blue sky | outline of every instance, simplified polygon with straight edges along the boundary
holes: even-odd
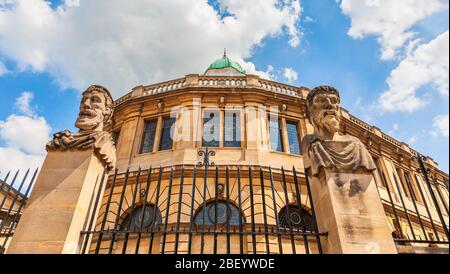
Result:
[[[32,0],[32,4],[19,1],[4,4],[0,0],[0,164],[0,168],[39,164],[45,152],[41,149],[50,133],[64,129],[75,130],[73,124],[77,114],[80,92],[90,84],[98,83],[110,88],[116,98],[138,85],[173,79],[191,73],[200,73],[227,48],[228,55],[242,64],[247,71],[282,82],[311,88],[323,84],[335,86],[340,90],[342,105],[353,114],[436,160],[444,171],[448,172],[449,158],[448,115],[449,111],[448,86],[448,1],[434,0],[405,0],[399,1],[365,0],[284,1],[282,5],[276,0],[256,1],[210,0],[188,4],[184,1],[136,1],[125,8],[120,6],[120,1],[50,1],[51,6],[40,0]],[[41,125],[31,139],[15,138],[33,129],[27,123]],[[107,16],[97,18],[91,14],[100,10]]]

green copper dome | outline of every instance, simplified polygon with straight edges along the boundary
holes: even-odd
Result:
[[[224,54],[225,55],[221,58],[216,60],[210,65],[206,71],[218,69],[234,68],[233,69],[242,74],[246,74],[245,70],[242,68],[240,64],[230,59]]]

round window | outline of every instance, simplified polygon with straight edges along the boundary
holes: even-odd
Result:
[[[161,213],[159,209],[154,207],[153,205],[146,205],[145,207],[141,206],[134,209],[134,211],[126,216],[120,227],[122,231],[123,230],[137,230],[150,228],[152,226],[162,223]]]

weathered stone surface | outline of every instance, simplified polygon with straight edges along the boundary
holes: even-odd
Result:
[[[110,123],[113,112],[113,100],[108,90],[102,86],[94,85],[88,88],[83,94],[82,100],[80,104],[80,112],[75,124],[80,130],[78,133],[73,133],[67,130],[55,133],[52,140],[46,146],[47,151],[87,150],[93,148],[96,154],[105,162],[109,169],[113,169],[116,162],[116,152],[114,142],[110,133],[103,131],[104,125]]]
[[[326,86],[321,86],[312,90],[307,99],[308,117],[314,127],[314,134],[306,135],[302,142],[304,154],[304,164],[311,178],[311,192],[316,210],[316,215],[319,231],[330,233],[322,242],[325,253],[397,253],[396,249],[393,241],[381,201],[377,191],[372,171],[376,169],[374,162],[366,148],[357,138],[339,133],[340,113],[339,94],[336,89]]]
[[[399,254],[445,254],[449,255],[449,250],[448,248],[430,247],[421,247],[415,246],[417,247],[412,246],[396,245]]]
[[[7,251],[9,254],[20,253],[78,253],[79,249],[80,233],[85,227],[89,215],[92,211],[92,201],[97,193],[104,190],[99,188],[101,177],[105,166],[92,150],[84,151],[69,151],[65,152],[55,151],[49,152],[43,166],[20,222],[17,228],[13,239]],[[66,159],[72,159],[64,165]]]
[[[343,172],[372,171],[376,169],[375,163],[364,145],[358,138],[347,135],[341,135],[339,132],[339,125],[341,118],[341,110],[339,104],[340,97],[338,91],[332,87],[326,86],[319,86],[311,91],[307,98],[307,115],[314,128],[314,133],[306,135],[302,140],[302,149],[304,152],[304,162],[306,168],[310,168],[313,176],[317,176],[321,168]]]

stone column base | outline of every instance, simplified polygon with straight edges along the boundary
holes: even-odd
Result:
[[[92,212],[93,202],[99,190],[99,186],[104,169],[104,165],[94,153],[93,149],[84,151],[69,151],[65,152],[53,151],[49,152],[45,160],[33,190],[7,252],[11,254],[18,253],[38,253],[42,254],[49,253],[79,253],[80,245],[80,233],[85,227],[89,217]]]
[[[372,173],[360,174],[338,173],[322,170],[319,177],[311,177],[311,189],[319,231],[324,232],[329,232],[328,237],[324,237],[322,242],[323,248],[325,253],[351,254],[395,254],[397,251],[388,224],[387,219],[378,193]]]

